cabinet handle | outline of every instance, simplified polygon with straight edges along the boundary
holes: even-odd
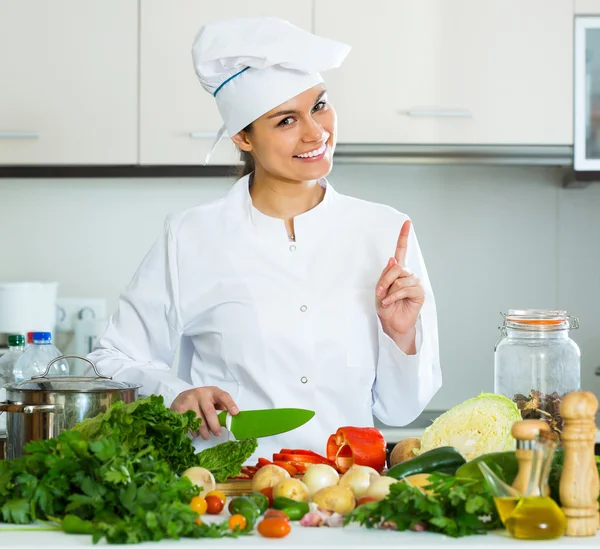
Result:
[[[412,109],[405,111],[400,111],[401,114],[405,114],[412,117],[442,117],[465,118],[471,118],[474,116],[470,110],[434,108],[432,109]]]
[[[217,132],[191,132],[189,135],[190,138],[195,139],[215,139],[217,136]]]
[[[35,132],[0,132],[0,139],[35,139],[39,138],[39,133]]]

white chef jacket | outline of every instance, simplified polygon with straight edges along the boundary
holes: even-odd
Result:
[[[284,447],[305,448],[324,454],[328,437],[342,426],[373,426],[373,413],[386,425],[403,426],[418,416],[441,385],[435,300],[414,230],[410,234],[406,264],[422,281],[426,296],[417,324],[417,353],[408,357],[383,331],[376,311],[375,286],[389,258],[393,256],[401,226],[408,217],[390,207],[338,194],[325,179],[320,182],[326,192],[320,205],[294,218],[296,241],[290,241],[283,220],[267,216],[254,207],[249,193],[250,177],[239,179],[224,198],[168,217],[163,234],[153,246],[119,300],[118,308],[90,357],[103,373],[112,375],[114,379],[143,384],[142,394],[162,394],[168,407],[181,391],[202,386],[216,386],[230,393],[240,410],[294,407],[315,410],[315,416],[303,426],[283,434],[259,439],[259,449],[248,462],[271,455]],[[224,429],[221,437],[193,440],[198,450],[234,437]],[[181,353],[176,376],[171,369],[178,344]]]

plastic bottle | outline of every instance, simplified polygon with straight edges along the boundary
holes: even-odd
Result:
[[[0,358],[0,402],[6,400],[6,393],[5,386],[18,380],[15,375],[15,365],[23,354],[25,347],[25,339],[23,335],[13,335],[8,335],[8,352]],[[5,414],[0,414],[0,431],[6,431],[6,419]]]
[[[32,377],[42,375],[51,361],[62,354],[52,343],[52,336],[50,332],[34,332],[33,337],[33,344],[28,346],[23,354],[14,367],[15,373],[15,377],[20,377],[16,381],[31,379]],[[53,365],[47,375],[50,376],[64,376],[69,375],[69,366],[66,361],[62,360]]]

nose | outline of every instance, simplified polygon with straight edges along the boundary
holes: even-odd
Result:
[[[303,141],[308,143],[317,142],[323,142],[327,140],[329,136],[329,133],[325,131],[323,127],[312,117],[308,117],[304,128]]]

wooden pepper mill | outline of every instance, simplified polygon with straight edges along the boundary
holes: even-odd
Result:
[[[511,431],[512,435],[516,440],[516,456],[519,466],[518,473],[511,486],[522,494],[525,494],[528,489],[531,475],[533,454],[533,446],[537,435],[543,431],[550,432],[550,428],[546,421],[530,419],[519,421],[514,423]],[[550,493],[550,488],[546,485],[545,494],[528,494],[532,496],[539,495],[548,496]]]
[[[594,536],[599,528],[599,520],[598,497],[600,489],[600,482],[594,454],[595,436],[596,436],[595,415],[598,409],[598,401],[594,394],[587,392],[570,392],[564,398],[561,405],[561,413],[564,423],[562,438],[564,450],[564,463],[561,475],[559,489],[562,508],[567,518],[566,536]]]

